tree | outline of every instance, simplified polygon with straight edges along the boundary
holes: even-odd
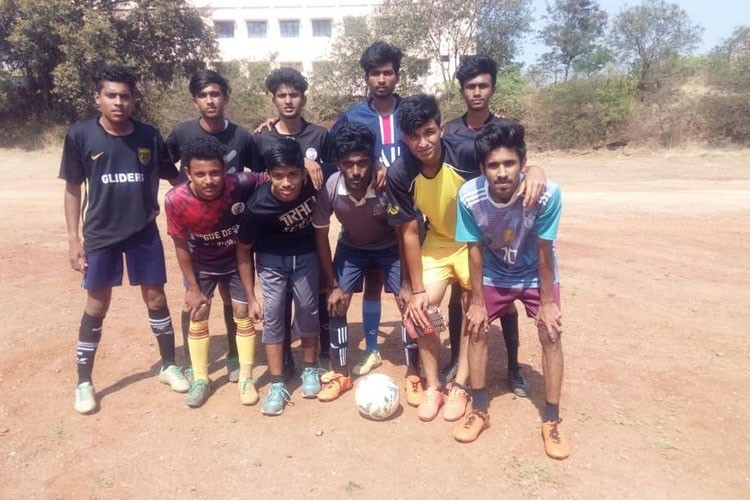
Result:
[[[687,13],[676,4],[668,4],[662,0],[655,0],[622,10],[616,17],[613,22],[610,38],[611,45],[618,54],[621,61],[629,63],[638,81],[638,87],[642,94],[652,81],[658,65],[673,60],[679,56],[688,54],[696,48],[702,37],[703,28],[692,23]]]
[[[510,64],[518,53],[519,44],[523,37],[529,32],[532,18],[531,0],[498,0],[480,2],[478,15],[479,19],[476,36],[476,53],[490,56],[502,67]]]
[[[201,11],[191,7],[187,0],[0,0],[0,65],[22,74],[25,82],[25,109],[40,112],[51,112],[60,117],[74,119],[89,111],[91,106],[91,75],[102,63],[118,63],[127,65],[139,71],[146,86],[169,84],[176,76],[188,74],[216,56],[216,44],[214,34],[201,18]]]
[[[555,4],[547,6],[547,15],[543,18],[548,21],[546,26],[539,32],[540,38],[552,50],[542,55],[542,64],[550,64],[562,67],[563,75],[563,81],[567,81],[571,67],[576,60],[595,51],[596,46],[595,42],[603,36],[607,21],[607,13],[600,9],[599,5],[594,0],[555,0]]]

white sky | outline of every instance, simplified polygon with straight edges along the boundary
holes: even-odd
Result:
[[[675,0],[666,2],[675,3],[687,12],[692,21],[704,27],[703,42],[698,49],[698,53],[705,53],[729,37],[736,26],[750,25],[750,1],[746,0]],[[546,51],[545,47],[536,40],[536,32],[543,27],[544,23],[542,17],[546,12],[547,0],[533,0],[534,16],[535,22],[531,25],[535,32],[530,34],[522,44],[523,51],[517,59],[527,64],[534,64],[538,56]],[[600,7],[608,13],[610,20],[616,16],[623,8],[629,6],[640,5],[640,1],[612,0],[598,0]]]

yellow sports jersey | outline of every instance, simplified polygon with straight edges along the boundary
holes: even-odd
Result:
[[[460,188],[464,183],[466,179],[456,171],[454,167],[445,162],[433,178],[427,178],[421,173],[415,178],[414,187],[414,205],[426,216],[427,224],[426,236],[423,247],[438,247],[442,248],[453,247],[458,248],[464,244],[454,242],[455,236],[457,209],[457,195]]]

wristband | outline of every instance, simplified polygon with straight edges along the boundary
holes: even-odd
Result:
[[[423,290],[414,292],[414,291],[411,292],[413,296],[414,295],[426,293],[426,291],[424,288]]]

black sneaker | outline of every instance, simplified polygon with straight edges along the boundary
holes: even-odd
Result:
[[[508,370],[508,381],[510,388],[516,396],[521,397],[528,397],[530,389],[527,383],[522,375],[520,367],[517,370]]]
[[[458,367],[457,366],[457,362],[452,361],[443,368],[440,372],[439,376],[441,381],[444,386],[451,382],[455,379],[457,372]]]

